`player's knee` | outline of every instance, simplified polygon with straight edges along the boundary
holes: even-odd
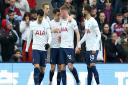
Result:
[[[36,68],[40,68],[40,65],[38,64],[34,64],[35,69]]]
[[[69,70],[72,70],[73,68],[73,64],[69,63],[68,66]]]
[[[45,67],[40,67],[41,74],[42,73],[46,72],[45,71]]]
[[[95,63],[90,63],[89,67],[90,65],[91,69],[94,65],[95,67]]]
[[[55,65],[51,65],[51,71],[53,71],[54,73],[55,69]]]
[[[66,66],[65,65],[61,65],[61,71],[66,69]]]

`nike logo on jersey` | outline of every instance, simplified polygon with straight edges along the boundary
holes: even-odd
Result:
[[[39,30],[38,29],[35,33],[35,35],[45,35],[46,34],[45,31]]]

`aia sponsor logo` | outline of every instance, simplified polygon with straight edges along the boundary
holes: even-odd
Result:
[[[61,32],[68,32],[67,28],[66,27],[62,27],[61,30]]]
[[[45,31],[39,30],[38,29],[35,33],[35,35],[45,35],[46,34]]]

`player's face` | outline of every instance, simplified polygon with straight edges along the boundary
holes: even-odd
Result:
[[[48,15],[49,13],[50,8],[49,5],[45,5],[43,10],[45,15]]]
[[[60,10],[61,17],[65,19],[66,17],[67,19],[68,11],[67,10]]]
[[[38,14],[38,21],[39,25],[41,22],[42,24],[43,16],[39,16]]]
[[[33,13],[32,15],[31,13],[31,17],[35,20],[37,19],[37,13]]]
[[[55,15],[55,19],[58,20],[60,19],[60,12],[57,12]]]
[[[87,10],[83,8],[82,12],[84,16],[85,14],[85,17],[88,13],[88,11]]]

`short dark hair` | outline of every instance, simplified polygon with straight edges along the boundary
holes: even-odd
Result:
[[[29,12],[32,14],[37,13],[37,10],[35,9],[33,9]]]
[[[86,10],[90,13],[92,8],[91,7],[91,6],[87,4],[85,5],[84,6],[84,10]]]
[[[23,21],[25,21],[25,17],[28,16],[30,20],[30,13],[28,12],[26,12],[23,17]]]
[[[117,12],[116,17],[119,16],[123,16],[123,14],[122,13],[118,13]]]
[[[57,14],[55,13],[60,12],[60,10],[58,9],[53,9],[53,14]]]
[[[11,10],[8,11],[8,15],[15,12],[14,11],[14,10],[9,9]]]
[[[37,11],[37,15],[42,16],[44,16],[44,11],[41,9],[40,9]]]

